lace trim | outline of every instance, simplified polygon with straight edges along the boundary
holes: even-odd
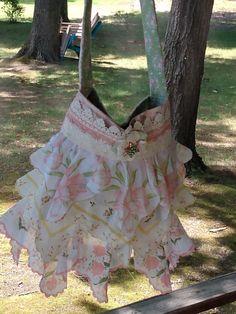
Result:
[[[136,116],[131,122],[127,130],[119,129],[111,119],[101,112],[80,93],[78,93],[72,103],[64,121],[62,128],[63,134],[73,142],[77,144],[82,148],[90,152],[115,160],[129,160],[148,157],[157,153],[158,148],[156,144],[158,138],[170,130],[169,115],[169,107],[166,105],[148,110]]]
[[[109,119],[101,112],[90,102],[79,92],[78,92],[71,104],[70,110],[80,119],[86,124],[89,126],[93,125],[92,126],[97,129],[101,132],[112,138],[115,138],[121,136],[122,132],[116,125],[113,125],[108,127],[107,128],[106,123],[110,123]]]
[[[67,118],[65,118],[61,131],[66,137],[74,143],[78,144],[80,148],[82,148],[90,152],[92,152],[101,156],[106,156],[111,159],[113,160],[117,160],[118,156],[112,151],[111,147],[112,146],[101,139],[96,139],[89,134],[84,132],[74,124]]]
[[[106,135],[111,137],[112,139],[116,139],[121,136],[125,133],[130,133],[131,130],[141,130],[147,132],[153,131],[158,128],[168,120],[170,119],[169,107],[167,102],[166,104],[146,111],[136,116],[131,122],[129,127],[125,131],[121,128],[113,121],[97,108],[86,98],[79,92],[78,92],[76,96],[72,102],[70,107],[70,111],[76,115],[78,119],[79,119],[89,126],[98,130]]]
[[[127,147],[130,143],[130,139],[134,139],[134,143],[137,143],[135,137],[138,132],[135,130],[118,138],[117,141],[109,144],[105,140],[93,137],[88,132],[84,131],[75,124],[71,122],[69,118],[65,118],[61,131],[66,137],[81,148],[89,152],[114,160],[124,160],[129,161],[135,159],[146,158],[154,155],[158,153],[159,147],[157,144],[157,140],[153,141],[140,141],[139,150],[135,151],[135,153],[131,155],[126,152]],[[159,134],[158,139],[166,134],[166,132],[170,133],[170,129],[167,124],[167,127],[163,129],[163,133]]]

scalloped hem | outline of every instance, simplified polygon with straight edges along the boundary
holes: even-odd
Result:
[[[40,289],[47,297],[61,293],[67,286],[67,273],[73,270],[87,278],[94,296],[101,302],[107,302],[107,285],[110,272],[120,268],[126,268],[133,248],[137,261],[135,269],[145,274],[156,290],[163,291],[170,289],[169,268],[174,268],[177,264],[180,256],[188,255],[195,250],[173,210],[179,207],[187,207],[193,200],[183,184],[185,172],[184,164],[191,156],[191,152],[171,138],[168,106],[149,111],[133,119],[128,129],[118,134],[113,125],[104,129],[104,122],[97,115],[97,111],[92,112],[86,109],[86,103],[80,104],[76,98],[69,111],[70,124],[74,131],[65,136],[66,124],[62,131],[53,136],[48,144],[31,155],[31,162],[35,169],[17,181],[17,188],[23,199],[0,218],[0,231],[10,240],[12,257],[17,264],[22,248],[26,249],[29,255],[28,264],[32,271],[41,276]],[[105,136],[109,141],[104,143]]]
[[[65,271],[61,272],[54,271],[53,276],[60,276],[63,280],[64,288],[60,291],[50,293],[44,290],[43,283],[42,284],[45,274],[44,272],[40,272],[33,267],[30,263],[30,249],[25,246],[21,244],[8,233],[5,225],[1,221],[1,231],[9,240],[11,247],[11,253],[13,258],[17,265],[18,265],[17,257],[13,251],[13,240],[21,248],[23,248],[27,250],[29,258],[28,261],[28,266],[33,272],[38,274],[41,278],[39,285],[40,291],[47,297],[51,296],[55,297],[62,293],[67,287],[67,274],[72,271],[74,271],[79,275],[83,277],[88,281],[89,285],[94,297],[100,302],[108,302],[107,291],[109,274],[118,270],[119,269],[123,269],[128,267],[123,264],[118,265],[109,269],[108,274],[107,281],[105,281],[100,289],[103,292],[99,295],[97,290],[95,288],[94,283],[88,275],[81,271],[76,267],[78,264],[79,258],[76,259],[71,267]],[[154,289],[162,294],[167,293],[171,291],[171,283],[170,279],[169,270],[173,270],[177,265],[180,257],[186,256],[192,254],[195,250],[195,246],[193,245],[186,251],[181,253],[177,253],[172,250],[169,256],[166,256],[166,261],[168,261],[170,266],[174,255],[175,264],[174,266],[165,268],[160,276],[155,278],[155,284],[153,279],[148,272],[134,265],[134,269],[138,272],[146,276],[149,281],[150,285],[152,285]],[[166,286],[162,283],[162,276],[165,276],[164,281]],[[160,272],[160,268],[156,270]],[[45,264],[44,267],[45,270]]]

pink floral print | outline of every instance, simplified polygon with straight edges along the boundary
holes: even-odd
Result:
[[[147,193],[145,189],[146,188],[141,187],[137,188],[135,187],[131,187],[128,189],[121,188],[117,193],[114,207],[119,210],[125,208],[136,214],[137,214],[141,215],[146,213],[146,208],[148,207],[149,201]]]
[[[64,182],[60,182],[60,183],[57,188],[57,189],[53,198],[53,201],[58,202],[62,202],[64,200],[68,199],[68,192],[66,188],[65,187],[65,186]]]
[[[104,270],[104,265],[100,262],[94,261],[92,265],[91,271],[94,276],[101,276],[103,274]]]
[[[165,272],[160,278],[163,285],[168,288],[171,286],[170,277],[166,272]]]
[[[66,184],[69,192],[69,196],[72,201],[76,200],[76,199],[80,193],[84,193],[87,191],[86,188],[86,183],[85,179],[82,174],[78,174],[76,175],[70,176],[67,180]]]
[[[30,254],[29,266],[43,278],[40,285],[41,289],[47,296],[56,295],[66,288],[67,273],[73,270],[89,280],[95,296],[101,302],[107,302],[106,292],[109,272],[128,264],[132,251],[134,251],[135,269],[144,273],[156,289],[163,291],[170,288],[169,268],[174,268],[180,256],[188,254],[194,251],[193,245],[173,212],[180,204],[185,206],[190,203],[188,191],[183,190],[184,170],[181,156],[187,152],[181,145],[181,151],[177,158],[179,147],[171,138],[170,128],[165,126],[170,119],[165,107],[146,112],[132,122],[137,127],[141,124],[142,131],[147,133],[144,147],[140,150],[151,149],[147,158],[141,158],[136,152],[131,160],[109,158],[104,152],[98,153],[97,146],[89,150],[76,142],[75,137],[65,136],[62,131],[52,138],[49,144],[33,154],[32,162],[35,169],[20,179],[23,199],[0,217],[0,232],[11,237],[12,252],[17,262],[21,248],[26,248]],[[156,125],[152,121],[158,112],[161,116],[164,122]],[[109,142],[112,150],[115,142],[121,138],[113,134]],[[109,136],[106,133],[96,145],[103,145],[103,140]],[[155,144],[155,151],[148,147],[150,140]],[[150,124],[155,125],[155,129],[149,131]],[[155,137],[149,135],[155,132]],[[100,139],[97,133],[96,140]],[[71,111],[71,116],[76,113]],[[45,273],[50,275],[45,278]],[[172,163],[166,163],[170,159]]]
[[[86,185],[86,181],[83,175],[79,173],[74,173],[73,175],[73,167],[66,169],[65,174],[59,184],[55,193],[54,197],[54,201],[72,200],[73,201],[82,193],[83,193],[87,192]]]
[[[111,182],[112,177],[111,172],[109,168],[101,167],[103,168],[98,169],[98,172],[97,170],[92,178],[92,181],[97,185],[103,187],[104,187],[110,184]]]
[[[106,253],[106,249],[101,245],[95,245],[93,249],[93,251],[96,257],[100,257],[105,255]]]
[[[55,277],[50,277],[46,282],[46,288],[51,291],[55,289],[57,285],[57,281]]]
[[[50,164],[52,170],[58,169],[60,166],[62,162],[63,156],[63,154],[61,153],[52,153],[54,154],[49,154],[45,155],[44,160],[45,163]]]
[[[160,265],[160,261],[154,256],[148,256],[145,260],[145,264],[146,268],[150,271],[150,270],[157,269]]]

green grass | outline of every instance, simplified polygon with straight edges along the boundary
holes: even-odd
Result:
[[[236,262],[235,223],[235,203],[236,187],[235,170],[236,150],[235,143],[236,119],[235,96],[236,90],[235,63],[234,59],[236,46],[235,39],[236,28],[233,22],[214,18],[212,22],[209,38],[199,110],[197,133],[197,142],[198,150],[210,168],[207,174],[196,175],[187,182],[196,197],[196,203],[186,210],[180,210],[179,215],[188,232],[198,246],[198,252],[192,256],[182,259],[179,267],[173,274],[174,288],[180,288],[223,273],[234,271]],[[1,71],[0,78],[0,213],[13,204],[19,198],[14,189],[15,180],[30,170],[29,155],[48,140],[52,134],[58,131],[69,104],[78,89],[78,76],[76,55],[72,52],[68,52],[66,58],[59,64],[49,65],[33,62],[26,64],[4,59],[14,55],[23,43],[30,29],[30,19],[32,15],[33,1],[21,1],[25,6],[25,15],[21,23],[9,24],[0,12],[0,67]],[[131,1],[127,7],[124,1],[106,1],[106,8],[103,1],[96,0],[96,5],[103,18],[103,25],[93,42],[93,65],[96,88],[111,114],[118,122],[122,122],[137,102],[148,94],[146,63],[144,52],[140,12],[132,11]],[[69,277],[68,289],[57,298],[46,298],[38,292],[20,296],[21,288],[17,285],[22,279],[31,292],[31,276],[24,265],[26,260],[26,253],[22,257],[19,272],[11,262],[9,255],[9,243],[1,236],[0,289],[6,280],[11,295],[0,299],[0,314],[33,313],[99,313],[106,309],[117,307],[156,294],[145,278],[134,271],[132,265],[126,270],[121,270],[111,275],[108,304],[98,304],[94,299],[87,284],[79,280],[72,274]],[[70,17],[75,19],[81,16],[83,0],[70,2]],[[159,13],[161,36],[163,40],[168,13]],[[213,313],[236,313],[235,305],[226,305]],[[217,10],[232,8],[232,1],[217,1]],[[225,230],[216,234],[209,232],[211,228],[226,226]],[[10,270],[13,275],[8,276]]]

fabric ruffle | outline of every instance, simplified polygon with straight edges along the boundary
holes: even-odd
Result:
[[[186,234],[178,218],[174,212],[175,208],[184,207],[192,203],[192,197],[183,184],[185,173],[184,165],[191,157],[191,151],[171,139],[169,126],[163,132],[155,131],[147,132],[147,139],[151,139],[156,146],[154,154],[149,154],[144,158],[113,159],[87,150],[71,139],[62,131],[52,137],[48,144],[31,155],[31,162],[35,169],[18,180],[16,186],[23,199],[0,217],[0,231],[10,238],[14,260],[18,261],[21,249],[27,248],[29,256],[29,265],[33,271],[41,275],[40,289],[48,296],[57,295],[67,287],[67,273],[72,270],[88,279],[95,297],[101,302],[107,302],[107,285],[110,271],[123,267],[127,267],[131,256],[134,256],[134,265],[136,270],[145,274],[154,288],[164,293],[171,290],[169,270],[175,267],[180,257],[191,253],[194,249],[193,244]]]

